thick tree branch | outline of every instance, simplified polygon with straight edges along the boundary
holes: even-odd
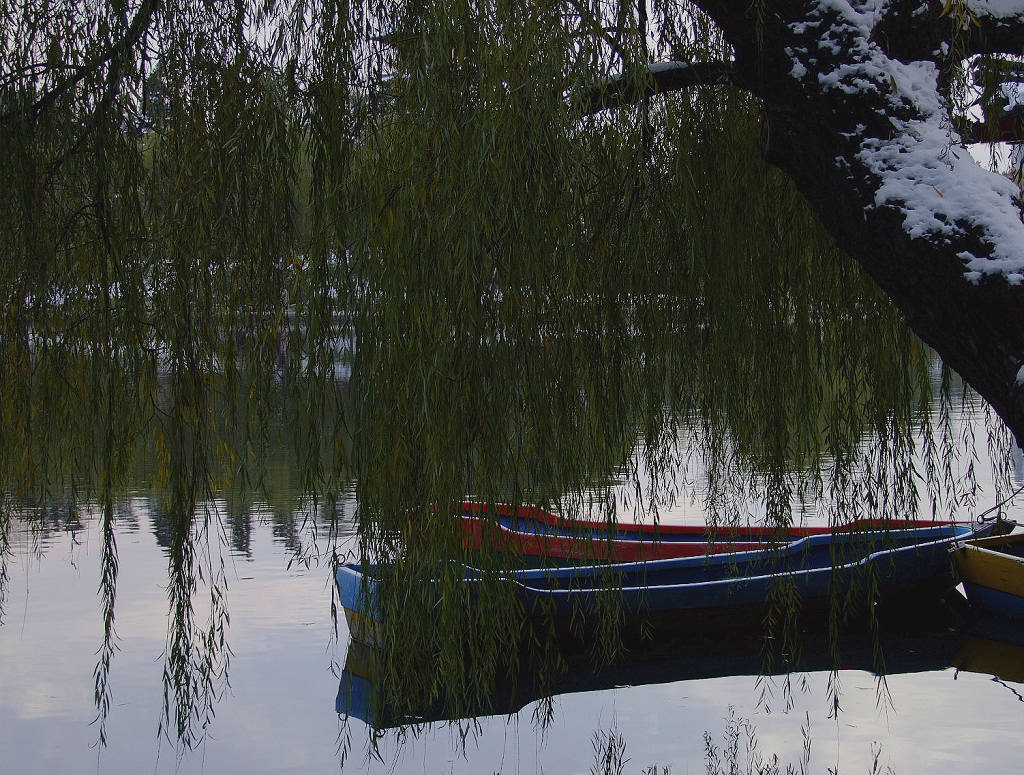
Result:
[[[6,123],[18,117],[23,117],[33,121],[44,112],[52,107],[64,96],[69,93],[85,79],[109,63],[122,69],[123,59],[140,41],[148,28],[159,6],[159,0],[142,0],[138,10],[122,37],[110,45],[89,61],[73,69],[72,75],[45,93],[29,106],[21,109],[12,109],[0,115],[0,123]]]
[[[972,31],[970,52],[978,54],[995,54],[1000,53],[1020,56],[1024,54],[1024,1],[1002,2],[998,10],[994,10],[986,3],[974,1],[969,4],[977,19],[977,29]]]
[[[792,178],[841,247],[876,280],[903,313],[912,329],[993,406],[1020,442],[1024,442],[1024,228],[1015,198],[1021,193],[1008,179],[981,169],[961,148],[942,90],[944,50],[935,56],[935,40],[900,42],[897,22],[938,30],[936,19],[914,18],[920,0],[775,0],[760,24],[746,13],[747,0],[698,0],[732,43],[740,76],[761,100],[772,135],[765,157]],[[977,17],[989,50],[1002,47],[1013,29],[1017,37],[1005,46],[1020,54],[1024,39],[1024,0],[1000,0],[998,18],[989,12]],[[971,9],[990,7],[973,1]]]
[[[902,61],[929,60],[940,62],[952,52],[965,56],[993,54],[1024,54],[1024,17],[1012,14],[996,15],[986,4],[975,1],[968,3],[960,16],[955,9],[942,16],[945,0],[930,0],[928,13],[921,13],[921,2],[902,0],[887,7],[874,29],[874,38],[890,55]]]
[[[891,7],[875,27],[874,33],[875,39],[890,55],[902,61],[925,60],[942,61],[948,51],[952,28],[952,19],[939,16],[943,3],[938,0],[932,0],[933,12],[928,14],[919,13],[921,3],[898,3]]]
[[[583,114],[587,115],[611,108],[619,108],[638,103],[645,98],[655,95],[699,86],[722,85],[744,86],[744,82],[732,62],[662,62],[651,64],[643,71],[622,74],[578,93],[576,98]]]

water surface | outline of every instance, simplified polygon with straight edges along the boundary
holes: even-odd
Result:
[[[865,667],[758,678],[756,660],[741,663],[735,676],[719,663],[706,669],[727,674],[662,682],[657,661],[631,673],[628,666],[608,676],[570,675],[564,685],[606,684],[606,689],[570,692],[527,703],[518,713],[458,722],[437,721],[383,732],[372,745],[366,723],[334,712],[349,641],[343,618],[331,619],[332,577],[329,563],[315,560],[324,547],[311,545],[310,531],[259,509],[244,530],[225,531],[231,681],[213,707],[215,712],[197,749],[184,751],[172,735],[157,735],[164,701],[161,681],[167,637],[167,551],[160,545],[161,527],[150,502],[140,496],[127,503],[115,528],[120,567],[116,607],[117,650],[113,660],[106,748],[98,747],[93,672],[103,635],[97,587],[101,538],[96,514],[85,514],[72,526],[60,524],[59,509],[47,524],[15,520],[6,619],[0,634],[0,743],[8,772],[175,772],[586,773],[595,765],[595,748],[611,734],[624,742],[625,772],[640,772],[655,764],[677,773],[705,771],[705,730],[720,749],[739,719],[752,722],[759,752],[796,764],[802,756],[804,729],[811,738],[811,771],[871,772],[874,761],[897,772],[974,771],[1014,773],[1024,752],[1022,675],[993,678],[991,662],[960,670],[953,666],[979,651],[978,641],[942,632],[887,646],[894,672],[882,682]],[[702,672],[701,659],[692,654],[660,656],[668,677]],[[1024,666],[1024,649],[1007,646],[1010,661]],[[197,611],[203,611],[204,585],[196,593]],[[831,711],[837,685],[840,711]]]

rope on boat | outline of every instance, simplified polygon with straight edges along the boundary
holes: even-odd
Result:
[[[980,524],[993,520],[998,521],[1002,521],[1002,507],[1011,501],[1024,490],[1024,484],[1022,484],[1008,496],[998,503],[976,516],[974,521]],[[988,515],[994,511],[998,513],[993,517],[988,517]]]

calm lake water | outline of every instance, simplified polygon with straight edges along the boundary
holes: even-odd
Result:
[[[681,648],[603,676],[571,674],[564,685],[573,689],[604,688],[559,694],[550,705],[535,699],[514,715],[482,718],[475,723],[436,722],[384,733],[373,748],[366,724],[337,714],[335,704],[350,642],[342,616],[336,628],[331,614],[333,578],[322,530],[315,540],[299,509],[269,508],[247,520],[224,519],[223,543],[213,539],[213,563],[222,551],[228,585],[230,684],[218,700],[204,740],[195,750],[180,750],[173,737],[157,734],[163,706],[162,676],[168,629],[167,552],[157,511],[142,493],[125,503],[115,523],[119,568],[116,608],[117,651],[113,658],[106,748],[98,747],[93,673],[103,636],[99,595],[101,533],[97,514],[80,513],[73,525],[59,508],[42,520],[15,520],[4,623],[0,632],[0,740],[4,773],[200,773],[368,772],[379,773],[586,773],[601,770],[594,755],[609,733],[624,744],[622,772],[705,772],[705,731],[718,749],[725,746],[731,719],[751,722],[761,756],[798,765],[807,733],[811,742],[810,772],[965,772],[1012,773],[1024,758],[1024,648],[989,643],[948,631],[941,621],[885,646],[892,672],[882,684],[864,659],[835,674],[820,670],[758,680],[756,659],[706,660]],[[691,519],[692,508],[667,513],[667,521]],[[833,690],[838,686],[839,713],[832,713]],[[740,752],[751,743],[743,732]],[[553,710],[548,724],[538,719]]]

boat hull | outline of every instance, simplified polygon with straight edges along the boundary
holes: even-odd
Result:
[[[910,530],[810,536],[779,548],[643,562],[510,571],[499,579],[518,597],[528,617],[586,617],[617,606],[626,614],[729,613],[776,606],[811,607],[834,600],[848,600],[855,596],[883,602],[920,594],[939,595],[956,583],[948,550],[954,541],[978,535],[967,527],[947,525]],[[385,614],[379,607],[379,574],[387,570],[347,564],[338,568],[337,581],[342,604],[357,640],[369,643],[377,642],[377,626]],[[463,571],[466,585],[483,584],[481,572],[467,566]]]
[[[970,603],[992,611],[1024,619],[1024,532],[1009,535],[967,540],[957,545],[953,551],[958,573]]]
[[[948,545],[959,535],[971,534],[967,528],[940,527],[892,533],[845,536],[839,540],[831,536],[812,536],[777,549],[613,566],[583,569],[564,568],[551,571],[523,571],[514,575],[526,609],[566,616],[592,612],[614,600],[628,613],[716,610],[781,605],[794,601],[804,607],[855,595],[874,595],[880,598],[903,596],[924,590],[945,591],[956,583],[948,556]]]

